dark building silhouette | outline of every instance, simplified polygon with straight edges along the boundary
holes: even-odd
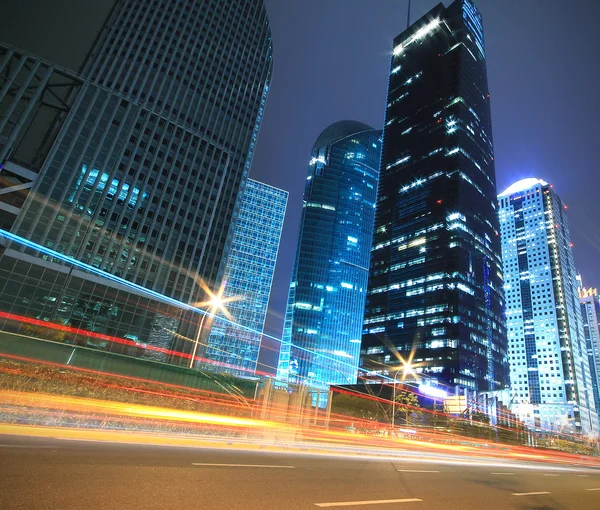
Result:
[[[482,391],[504,387],[506,381],[507,344],[503,313],[503,295],[489,94],[481,16],[470,0],[457,0],[447,7],[439,4],[394,40],[389,79],[378,198],[362,348],[362,365],[374,378],[389,375],[409,361],[415,373],[430,382],[471,388]]]
[[[14,237],[4,235],[0,267],[0,310],[125,338],[136,344],[189,351],[200,317],[195,313],[182,311],[170,298],[185,303],[205,300],[200,281],[210,290],[220,285],[240,201],[244,189],[268,93],[272,67],[271,34],[262,0],[147,1],[117,0],[104,21],[99,32],[91,34],[86,58],[82,59],[79,52],[65,52],[64,61],[80,68],[78,74],[11,45],[10,40],[0,44],[0,186],[0,228]],[[22,239],[58,253],[60,258],[34,248],[24,248]],[[86,265],[75,267],[64,258],[69,256]]]

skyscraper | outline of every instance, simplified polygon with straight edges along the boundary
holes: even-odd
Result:
[[[362,364],[372,378],[380,378],[410,364],[413,371],[433,384],[438,383],[484,391],[503,387],[506,381],[506,340],[503,313],[503,296],[489,95],[481,15],[470,0],[456,0],[447,8],[439,4],[394,40],[390,68],[379,187],[362,348]]]
[[[254,180],[249,179],[246,186],[224,276],[224,289],[223,298],[232,300],[226,304],[228,316],[224,318],[217,316],[214,320],[207,344],[206,357],[222,369],[243,375],[254,375],[258,358],[262,332],[264,326],[287,203],[288,193],[284,191]]]
[[[598,431],[597,415],[594,402],[590,369],[579,304],[576,275],[565,208],[552,186],[542,180],[531,178],[518,181],[499,194],[502,252],[505,270],[506,311],[509,346],[512,411],[531,427],[549,432],[580,431],[586,434]]]
[[[0,195],[1,228],[14,236],[5,242],[0,260],[0,309],[11,314],[28,316],[126,338],[140,344],[170,347],[174,330],[189,338],[197,328],[197,315],[154,303],[138,286],[187,303],[204,299],[199,280],[209,288],[219,286],[239,205],[238,196],[244,188],[269,88],[272,65],[271,35],[262,0],[139,2],[135,0],[117,0],[77,74],[6,44],[0,45],[0,112],[0,165],[4,194]],[[64,257],[70,257],[112,276],[91,277],[85,266],[63,265]],[[24,247],[17,238],[57,252],[59,257]],[[189,351],[189,341],[178,347]]]
[[[278,368],[278,377],[295,383],[316,385],[335,384],[351,384],[356,382],[368,273],[369,256],[377,190],[381,132],[357,121],[340,121],[331,125],[322,132],[313,146],[304,195],[299,237],[289,294]]]
[[[590,369],[590,374],[595,405],[597,413],[600,412],[600,299],[596,288],[584,288],[581,279],[578,277],[579,289],[579,299],[583,323],[583,328]],[[600,423],[598,425],[600,430]]]

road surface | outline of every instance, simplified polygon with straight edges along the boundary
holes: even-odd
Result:
[[[0,510],[119,510],[124,509],[291,510],[327,508],[339,508],[343,510],[426,510],[557,509],[600,510],[600,470],[551,465],[477,461],[477,465],[467,462],[452,463],[429,458],[393,461],[381,459],[355,458],[307,454],[123,444],[11,436],[0,436]]]

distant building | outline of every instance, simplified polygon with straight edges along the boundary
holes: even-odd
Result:
[[[278,368],[278,377],[295,383],[315,385],[338,384],[354,384],[357,379],[360,346],[378,180],[381,143],[381,132],[357,121],[341,121],[333,124],[323,131],[313,146],[304,195],[302,216],[298,243],[289,294]]]
[[[499,194],[499,203],[502,249],[505,272],[506,311],[510,359],[511,409],[525,423],[533,429],[549,432],[580,432],[587,434],[598,434],[598,419],[594,400],[592,380],[579,303],[576,274],[565,207],[551,185],[539,179],[530,178],[518,181]]]
[[[126,339],[140,348],[155,347],[145,355],[166,359],[165,348],[190,352],[198,321],[198,314],[182,311],[172,300],[185,303],[201,301],[205,296],[198,279],[211,289],[220,285],[241,197],[246,182],[269,89],[272,67],[272,47],[268,18],[262,0],[140,2],[136,0],[117,0],[105,19],[96,20],[100,30],[85,39],[90,46],[69,62],[80,62],[81,53],[87,54],[78,72],[68,70],[4,42],[0,44],[0,183],[0,310],[18,319],[0,322],[0,328],[20,328],[19,315]],[[89,337],[86,346],[108,349],[116,347]],[[75,268],[68,256],[83,264]],[[23,248],[26,242],[36,243],[34,247]]]
[[[483,391],[502,389],[507,381],[507,348],[503,309],[502,275],[496,204],[497,195],[485,51],[481,16],[470,0],[456,0],[446,8],[440,3],[394,39],[390,68],[378,198],[361,353],[362,366],[374,380],[388,377],[410,360],[413,371],[434,384]]]
[[[600,300],[597,288],[584,288],[580,277],[577,278],[580,285],[579,292],[579,298],[583,323],[583,327],[590,368],[594,398],[597,412],[600,412]]]
[[[229,316],[224,318],[215,318],[207,343],[206,358],[214,362],[215,367],[221,370],[242,375],[254,375],[256,368],[277,257],[288,197],[287,192],[249,178],[245,189],[224,276],[224,299],[233,299],[226,306]]]

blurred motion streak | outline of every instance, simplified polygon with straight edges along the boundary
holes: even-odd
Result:
[[[10,320],[59,331],[66,332],[122,345],[133,347],[143,347],[143,349],[186,359],[191,360],[192,356],[191,354],[146,344],[141,344],[132,340],[116,337],[74,327],[49,322],[41,320],[0,311],[0,319]],[[195,356],[196,361],[206,362],[216,366],[238,370],[247,370],[242,367],[218,362]],[[179,337],[191,342],[195,341],[179,334]]]
[[[278,423],[261,420],[257,420],[196,412],[129,404],[118,402],[110,402],[87,398],[71,397],[34,393],[29,393],[10,391],[0,391],[0,402],[4,404],[44,409],[105,414],[114,416],[139,417],[160,420],[166,420],[217,425],[226,425],[236,427],[254,427],[271,428],[282,427]]]
[[[0,394],[0,415],[6,416],[7,412],[18,413],[22,419],[29,412],[46,413],[50,416],[78,416],[95,423],[111,421],[122,431],[133,430],[174,434],[174,437],[183,437],[201,440],[212,436],[202,435],[182,435],[181,432],[191,432],[198,425],[207,427],[205,431],[218,431],[223,435],[256,444],[272,444],[284,447],[299,446],[305,448],[311,445],[325,451],[342,451],[351,454],[403,455],[418,452],[436,455],[444,454],[458,456],[508,460],[582,465],[600,467],[598,459],[551,451],[535,452],[529,448],[504,445],[483,444],[458,436],[446,435],[436,439],[454,443],[435,442],[435,432],[417,430],[418,438],[406,438],[384,435],[350,432],[345,427],[355,424],[356,420],[338,416],[336,421],[341,430],[330,430],[254,418],[216,414],[79,397],[54,395],[39,393],[2,390]],[[149,425],[162,423],[172,425],[167,429],[152,429]],[[0,434],[5,429],[9,425],[0,425]],[[184,429],[178,429],[178,424],[182,425]]]
[[[567,452],[503,443],[497,439],[470,437],[448,426],[428,426],[423,423],[407,424],[399,428],[389,426],[390,399],[332,386],[329,396],[335,402],[335,394],[347,395],[359,400],[361,407],[368,401],[382,408],[383,415],[377,419],[353,416],[337,412],[320,412],[314,401],[307,408],[271,398],[259,389],[276,381],[234,379],[230,390],[219,385],[216,391],[84,367],[44,360],[14,354],[0,353],[0,433],[20,427],[24,430],[46,430],[51,427],[77,434],[131,432],[182,438],[198,441],[214,439],[280,447],[316,448],[326,451],[352,454],[401,455],[445,455],[464,460],[470,458],[502,459],[506,461],[572,464],[600,467],[600,460]],[[140,345],[133,341],[31,318],[0,312],[0,318],[16,321],[116,343]],[[465,417],[452,417],[442,412],[408,404],[401,404],[406,408],[423,416],[436,416],[473,426],[476,422]],[[295,399],[310,400],[310,390],[289,387],[290,392],[299,392]],[[145,346],[189,359],[190,355],[150,346]],[[417,390],[403,385],[403,389],[423,397]],[[234,385],[247,384],[245,394]],[[191,374],[202,374],[201,370],[187,370]],[[17,335],[17,343],[28,338]]]

